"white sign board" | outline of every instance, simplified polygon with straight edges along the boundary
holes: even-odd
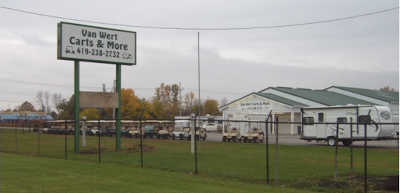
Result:
[[[240,111],[257,110],[266,110],[270,109],[270,102],[254,101],[256,102],[241,102],[239,107],[238,105],[238,107]]]
[[[58,25],[58,59],[69,60],[74,60],[107,63],[131,65],[136,65],[136,32],[119,30],[113,29],[96,27],[70,23],[60,22]]]

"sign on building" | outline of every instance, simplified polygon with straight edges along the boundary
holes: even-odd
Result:
[[[74,60],[94,62],[130,65],[136,65],[136,32],[90,26],[63,22],[58,23],[58,48],[57,52],[58,59],[69,60]]]

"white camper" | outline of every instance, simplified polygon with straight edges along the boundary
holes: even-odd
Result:
[[[346,146],[350,145],[352,141],[358,141],[365,140],[365,129],[366,127],[367,140],[380,140],[397,139],[399,130],[397,126],[394,125],[390,108],[385,106],[363,105],[349,105],[345,106],[316,107],[302,108],[302,134],[300,139],[311,141],[327,141],[328,145],[333,146],[338,142],[342,142]],[[336,132],[339,128],[338,136]],[[339,126],[337,130],[337,125]]]

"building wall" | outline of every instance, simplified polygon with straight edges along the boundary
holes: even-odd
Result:
[[[233,103],[221,111],[223,115],[224,120],[256,121],[260,121],[264,122],[267,118],[271,111],[271,116],[268,121],[274,121],[276,116],[278,117],[278,121],[282,122],[283,121],[289,122],[299,120],[301,115],[300,108],[293,108],[290,106],[271,100],[255,95],[251,95],[247,97]],[[261,124],[257,125],[259,123],[243,122],[239,123],[237,122],[233,122],[229,124],[239,129],[240,129],[242,134],[247,133],[250,128],[255,127],[262,127],[263,130],[265,130],[265,124]],[[279,127],[279,134],[297,134],[297,124],[284,124]],[[275,132],[275,125],[272,125],[272,128],[269,128],[269,133],[274,134]],[[226,129],[228,125],[224,125],[224,129]]]

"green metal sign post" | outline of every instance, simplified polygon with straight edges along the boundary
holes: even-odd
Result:
[[[116,109],[116,149],[117,151],[121,150],[121,108],[122,104],[121,99],[121,66],[120,64],[116,64],[116,91],[118,94],[118,109]]]
[[[81,106],[84,108],[110,108],[110,106],[104,107],[100,107],[95,104],[88,105],[83,98],[81,105],[80,95],[84,98],[86,97],[83,91],[81,95],[79,90],[80,83],[79,78],[80,74],[79,67],[79,61],[116,64],[116,88],[118,104],[114,103],[113,108],[116,108],[116,148],[117,151],[121,150],[121,108],[122,104],[121,99],[121,65],[136,65],[136,32],[92,26],[70,23],[64,22],[60,22],[57,26],[58,41],[57,52],[57,58],[64,60],[73,60],[75,65],[74,68],[74,89],[75,109],[73,113],[74,121],[74,152],[79,153],[80,143],[79,145],[80,131],[80,110]]]
[[[79,145],[80,129],[80,125],[79,118],[80,110],[79,87],[79,77],[80,73],[79,68],[79,62],[80,61],[76,60],[74,62],[75,64],[74,71],[74,94],[75,104],[74,121],[75,119],[74,126],[74,151],[75,153],[79,153]]]

